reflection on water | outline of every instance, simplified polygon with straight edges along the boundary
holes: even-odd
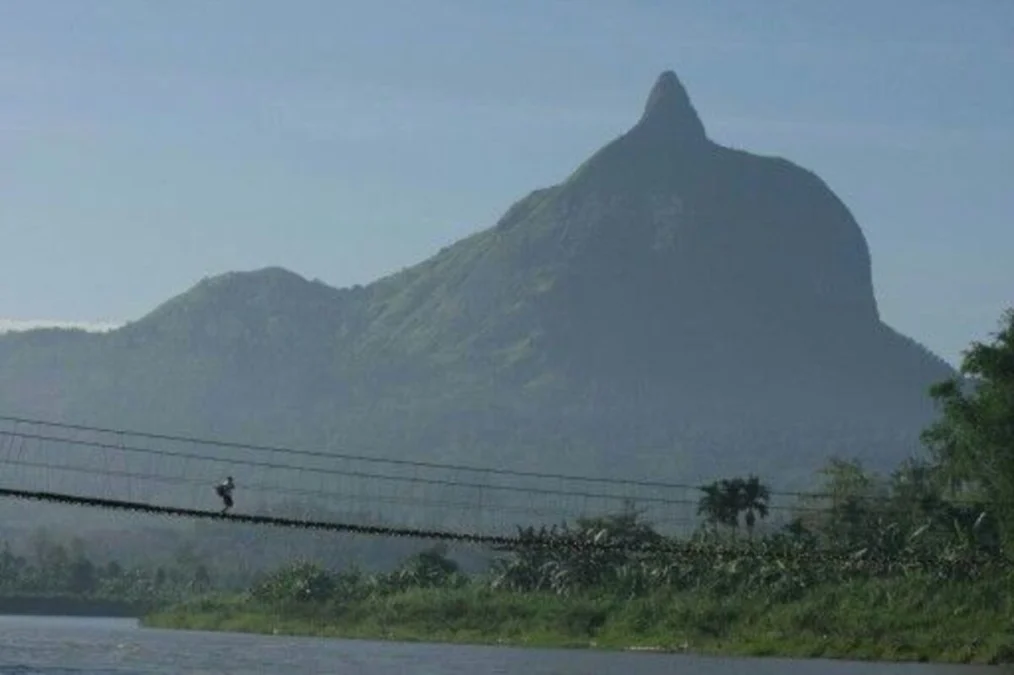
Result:
[[[344,675],[478,675],[483,674],[566,675],[667,675],[674,673],[701,675],[1009,675],[1014,675],[1014,668],[904,664],[865,664],[848,662],[710,658],[679,655],[519,649],[332,640],[142,629],[133,619],[116,619],[0,616],[0,673],[150,675],[258,673],[340,673]]]

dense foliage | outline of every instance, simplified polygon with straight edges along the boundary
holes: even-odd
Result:
[[[67,596],[85,599],[112,599],[149,606],[182,599],[207,592],[213,588],[214,580],[208,564],[183,550],[171,564],[156,564],[124,566],[117,562],[97,563],[87,554],[82,539],[73,539],[67,545],[41,533],[35,537],[29,553],[17,553],[6,542],[0,550],[0,597],[21,596],[53,597]]]
[[[930,393],[942,406],[942,417],[924,433],[924,439],[933,451],[942,477],[952,493],[987,502],[992,506],[991,515],[995,517],[1007,548],[1014,546],[1014,309],[1006,313],[1000,330],[991,344],[975,343],[966,351],[961,370],[968,384],[955,378],[936,385]]]
[[[333,573],[304,560],[272,573],[253,588],[251,597],[284,605],[349,601],[401,592],[409,588],[456,587],[476,583],[494,590],[529,593],[548,592],[562,596],[591,592],[605,592],[629,598],[644,597],[665,590],[745,595],[760,593],[790,601],[815,586],[869,579],[926,577],[949,583],[1008,575],[1006,560],[1001,554],[996,523],[983,504],[950,501],[931,479],[931,467],[910,463],[885,480],[872,476],[855,463],[835,462],[828,469],[821,504],[807,498],[788,527],[745,539],[736,535],[740,514],[756,513],[761,519],[767,512],[765,488],[753,479],[729,479],[704,488],[699,505],[710,521],[690,538],[663,537],[631,509],[611,516],[584,519],[556,528],[523,528],[518,530],[518,543],[495,559],[488,573],[466,578],[439,548],[412,556],[391,573],[369,575],[356,570]]]
[[[877,479],[854,463],[837,462],[827,469],[824,504],[805,503],[789,526],[743,538],[737,534],[736,519],[707,522],[693,537],[681,539],[660,535],[633,510],[553,528],[524,528],[517,533],[521,544],[501,553],[485,574],[465,575],[439,546],[410,557],[392,572],[369,574],[353,568],[334,572],[312,561],[298,561],[264,576],[243,595],[189,602],[151,617],[151,625],[362,637],[581,646],[647,646],[733,653],[1008,662],[1014,655],[1014,636],[1007,629],[1013,616],[1014,573],[997,544],[996,522],[971,505],[950,501],[924,477],[931,474],[924,465],[908,465],[887,479]],[[716,492],[705,489],[700,500],[703,511],[709,511]],[[729,501],[747,512],[739,490],[729,490]],[[750,507],[762,518],[765,501],[759,497]],[[745,485],[749,480],[731,479],[718,485]]]

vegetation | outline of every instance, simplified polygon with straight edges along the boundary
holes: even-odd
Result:
[[[85,543],[80,539],[72,539],[69,545],[51,538],[43,532],[34,537],[30,552],[16,553],[6,541],[0,550],[0,606],[32,606],[32,601],[42,608],[56,600],[73,600],[83,606],[108,607],[111,601],[138,611],[150,610],[158,606],[206,593],[212,589],[214,583],[208,564],[183,551],[172,564],[122,566],[119,562],[96,563],[85,551]]]
[[[325,602],[284,605],[259,601],[248,596],[194,601],[148,617],[145,624],[160,627],[362,638],[546,646],[650,649],[748,655],[979,662],[1005,662],[1014,657],[1014,637],[1008,629],[1010,612],[999,597],[1012,589],[1008,582],[989,582],[972,588],[962,585],[941,585],[933,577],[856,580],[812,588],[793,601],[777,600],[761,592],[745,599],[734,596],[662,589],[650,595],[629,598],[605,592],[559,596],[548,593],[507,593],[474,583],[452,588],[410,589],[383,595],[376,593],[347,598],[335,595]]]
[[[758,517],[765,518],[768,512],[769,489],[755,476],[751,476],[747,479],[726,479],[715,482],[702,488],[704,495],[699,502],[698,515],[704,515],[711,526],[729,526],[735,531],[738,527],[741,514],[745,514],[745,525],[751,537]]]
[[[369,575],[355,569],[333,572],[305,560],[267,574],[242,595],[184,604],[149,618],[154,625],[377,637],[617,647],[638,646],[742,653],[993,662],[1014,660],[1014,573],[1008,555],[1014,543],[1014,459],[1014,312],[993,345],[974,345],[967,353],[962,372],[974,379],[970,393],[953,380],[932,389],[943,414],[924,436],[934,452],[930,461],[909,460],[886,478],[867,471],[859,462],[834,460],[824,469],[822,490],[801,498],[788,525],[758,533],[758,525],[770,514],[770,492],[756,477],[724,479],[703,487],[698,507],[705,524],[689,538],[668,537],[652,528],[633,507],[607,517],[583,519],[559,527],[519,529],[517,543],[500,553],[486,574],[464,575],[440,547],[417,553],[392,572]],[[749,536],[738,536],[741,522]]]
[[[731,653],[996,662],[1014,657],[1014,632],[1010,631],[1014,577],[994,548],[976,542],[982,520],[966,528],[904,500],[895,481],[887,500],[879,503],[848,501],[804,525],[798,521],[780,531],[748,540],[735,539],[731,531],[705,529],[687,541],[662,537],[630,511],[551,530],[521,530],[522,545],[499,558],[485,575],[464,575],[439,547],[410,557],[392,572],[369,575],[353,568],[335,572],[304,560],[267,574],[242,595],[191,601],[148,618],[151,626],[295,633],[354,637],[568,646],[639,647]],[[835,535],[839,522],[853,522],[845,548]],[[888,530],[878,529],[890,517]]]
[[[995,518],[1008,552],[1014,544],[1014,309],[1006,313],[1003,325],[992,344],[974,343],[965,355],[961,370],[968,382],[967,386],[957,379],[950,379],[933,387],[931,394],[941,404],[943,416],[923,434],[923,438],[935,454],[941,479],[947,483],[951,493],[992,505],[991,515]]]

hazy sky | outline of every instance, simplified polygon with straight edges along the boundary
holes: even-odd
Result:
[[[0,319],[132,320],[211,273],[278,265],[337,286],[364,282],[418,261],[466,233],[489,226],[512,202],[530,190],[562,179],[586,156],[635,122],[657,73],[670,67],[682,78],[713,140],[760,153],[782,155],[820,174],[853,211],[871,245],[878,300],[885,320],[953,362],[971,339],[987,339],[1005,306],[1014,304],[1014,3],[1009,0],[835,0],[686,2],[617,0],[319,0],[0,0]]]

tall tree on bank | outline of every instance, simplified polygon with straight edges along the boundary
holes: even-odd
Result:
[[[745,480],[739,479],[739,485],[737,511],[745,513],[745,524],[750,538],[752,538],[757,518],[765,519],[768,514],[768,504],[770,497],[769,489],[759,481],[759,477],[751,476]]]
[[[1014,309],[1007,311],[993,342],[988,344],[974,342],[964,354],[960,371],[965,381],[953,378],[934,385],[930,393],[940,407],[942,417],[924,432],[923,438],[953,488],[984,500],[992,510],[1000,529],[1004,548],[1008,554],[1014,547]]]
[[[734,535],[737,530],[740,513],[745,514],[745,522],[748,533],[751,537],[758,517],[764,519],[768,514],[769,489],[755,476],[751,476],[747,479],[737,478],[720,480],[702,487],[703,494],[698,503],[698,514],[705,516],[706,520],[714,526],[722,525],[730,527]]]
[[[707,522],[714,527],[725,526],[735,529],[738,523],[737,500],[737,490],[735,484],[727,478],[704,486],[700,488],[703,494],[698,503],[698,514],[704,516]]]

